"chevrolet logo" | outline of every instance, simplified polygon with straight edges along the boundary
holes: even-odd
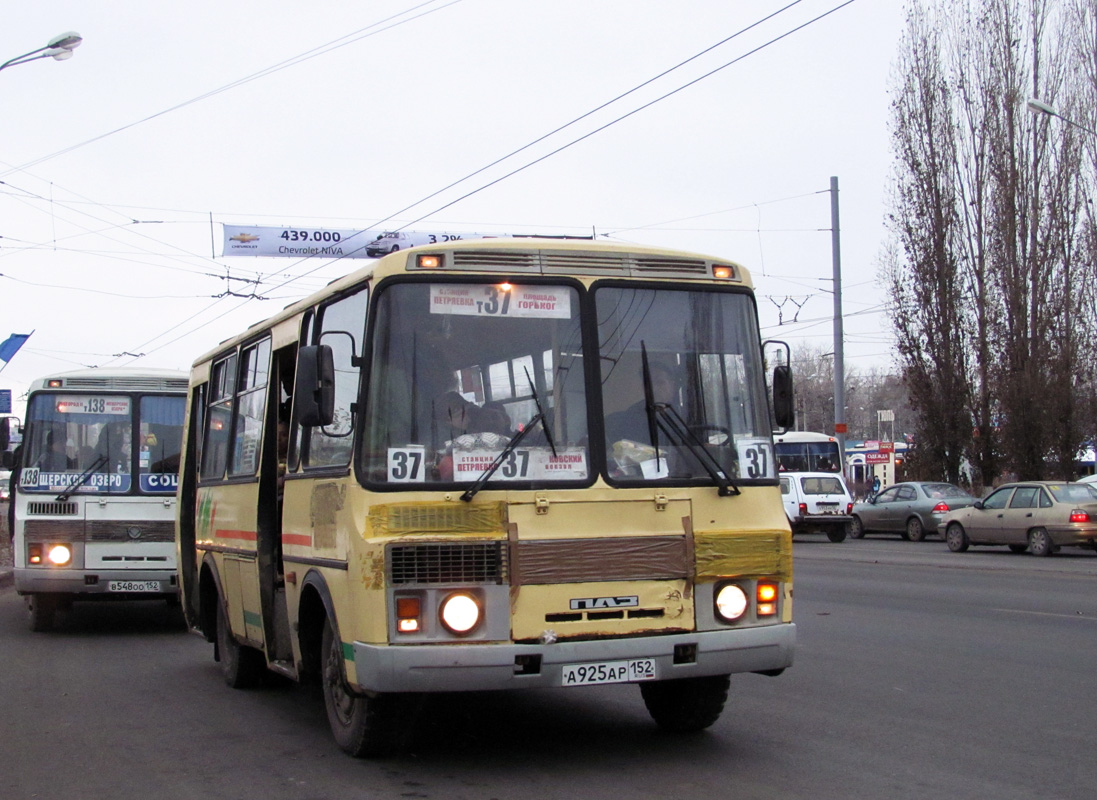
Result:
[[[237,241],[243,243],[247,243],[257,241],[260,237],[253,234],[241,233],[229,238],[232,241]]]

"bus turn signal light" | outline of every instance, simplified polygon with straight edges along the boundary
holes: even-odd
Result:
[[[756,612],[758,617],[771,616],[777,614],[777,602],[779,595],[779,589],[777,584],[769,582],[758,582],[756,590],[756,597],[757,601]]]
[[[418,597],[401,597],[396,599],[397,629],[400,633],[414,633],[420,631],[420,601]]]

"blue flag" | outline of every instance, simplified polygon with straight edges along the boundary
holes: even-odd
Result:
[[[13,334],[0,344],[0,361],[9,362],[16,353],[29,338],[31,334]]]

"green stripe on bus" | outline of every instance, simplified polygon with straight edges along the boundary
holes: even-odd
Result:
[[[246,625],[258,627],[262,627],[262,618],[260,614],[253,612],[245,611],[244,612],[244,621]]]
[[[342,645],[344,659],[347,661],[354,662],[355,658],[354,649],[352,644],[343,642]]]

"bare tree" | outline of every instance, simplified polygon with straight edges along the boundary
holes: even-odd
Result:
[[[1079,180],[1080,150],[1077,138],[1026,112],[1026,96],[1065,97],[1071,93],[1070,47],[1076,18],[1062,13],[1058,0],[972,0],[968,3],[912,0],[897,68],[893,121],[895,164],[891,251],[887,260],[903,369],[919,419],[920,455],[952,480],[959,476],[961,453],[968,452],[979,482],[990,483],[1004,469],[1024,478],[1069,477],[1084,435],[1077,413],[1082,350],[1080,299],[1076,288],[1083,265],[1081,249],[1087,181]],[[1093,6],[1093,0],[1073,0],[1079,6]]]

